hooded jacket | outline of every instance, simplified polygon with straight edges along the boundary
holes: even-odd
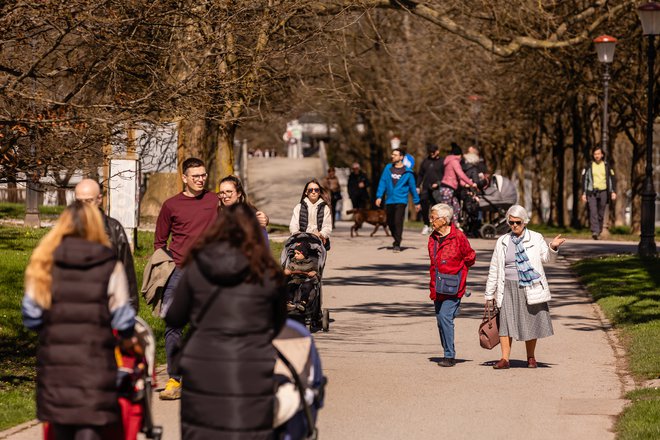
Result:
[[[377,191],[376,198],[379,199],[386,195],[385,205],[394,204],[408,204],[408,193],[412,194],[414,205],[420,204],[420,199],[416,187],[414,174],[410,168],[406,167],[404,173],[399,180],[396,185],[392,185],[391,170],[393,164],[389,163],[384,169],[380,179]]]
[[[450,274],[454,275],[463,269],[457,297],[462,298],[465,293],[468,268],[475,264],[476,254],[465,235],[452,224],[450,232],[440,244],[438,244],[440,236],[437,232],[433,232],[429,237],[428,244],[428,249],[430,260],[430,296],[431,300],[442,300],[450,297],[446,295],[441,295],[437,296],[435,288],[436,280],[436,269],[441,273]]]
[[[284,324],[286,317],[286,295],[281,279],[271,279],[268,275],[258,282],[249,282],[250,264],[240,249],[231,247],[226,242],[211,242],[194,254],[191,262],[187,265],[174,294],[174,299],[165,319],[169,326],[182,327],[189,322],[194,322],[211,295],[215,295],[202,322],[196,323],[196,330],[183,350],[180,366],[184,378],[181,411],[182,438],[243,439],[271,439],[273,434],[274,385],[273,372],[276,355],[272,345],[272,340]]]

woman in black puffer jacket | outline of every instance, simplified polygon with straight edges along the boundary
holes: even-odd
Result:
[[[166,319],[168,326],[181,327],[191,321],[196,329],[184,347],[179,367],[182,375],[181,425],[183,439],[273,439],[274,380],[273,371],[276,355],[271,342],[286,321],[286,297],[281,270],[272,257],[264,242],[261,229],[253,210],[242,203],[220,210],[217,221],[192,249],[185,264],[185,271],[180,281]],[[197,319],[203,307],[207,309],[201,320]]]

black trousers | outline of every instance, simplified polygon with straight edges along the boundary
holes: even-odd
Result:
[[[364,193],[360,193],[357,195],[350,196],[351,201],[353,206],[353,209],[368,209],[369,207],[369,198],[368,194]]]
[[[393,246],[400,246],[402,240],[402,236],[406,204],[386,204],[386,210],[387,220],[388,226],[391,232],[392,236],[394,240]]]
[[[587,201],[589,212],[590,227],[592,234],[601,234],[603,227],[605,210],[608,202],[607,197],[608,194],[606,190],[594,191],[587,194]]]
[[[429,191],[426,193],[420,193],[420,200],[421,208],[420,212],[422,219],[424,225],[430,226],[429,214],[430,208],[435,205],[439,201],[436,201],[432,195],[433,191]]]

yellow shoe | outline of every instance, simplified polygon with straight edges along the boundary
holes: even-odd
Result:
[[[159,398],[162,400],[176,400],[181,398],[181,382],[171,377],[166,384],[165,389],[159,393]]]

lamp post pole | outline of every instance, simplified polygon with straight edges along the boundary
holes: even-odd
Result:
[[[655,240],[655,204],[656,194],[653,179],[653,127],[654,123],[653,100],[654,80],[655,82],[654,68],[656,52],[655,47],[655,35],[660,34],[660,3],[652,2],[639,6],[638,13],[642,22],[644,36],[648,35],[648,47],[647,51],[648,65],[647,106],[646,147],[646,162],[644,186],[642,194],[641,219],[641,236],[638,248],[639,255],[643,257],[655,256],[657,252]]]
[[[610,65],[613,60],[617,39],[608,35],[601,35],[601,36],[593,40],[599,60],[604,66],[603,77],[603,89],[604,89],[602,122],[601,133],[601,148],[603,153],[606,154],[608,145],[608,103],[610,72]]]
[[[601,146],[603,153],[606,154],[608,145],[608,96],[610,75],[609,70],[610,63],[604,63],[603,83],[604,91],[602,131]]]

